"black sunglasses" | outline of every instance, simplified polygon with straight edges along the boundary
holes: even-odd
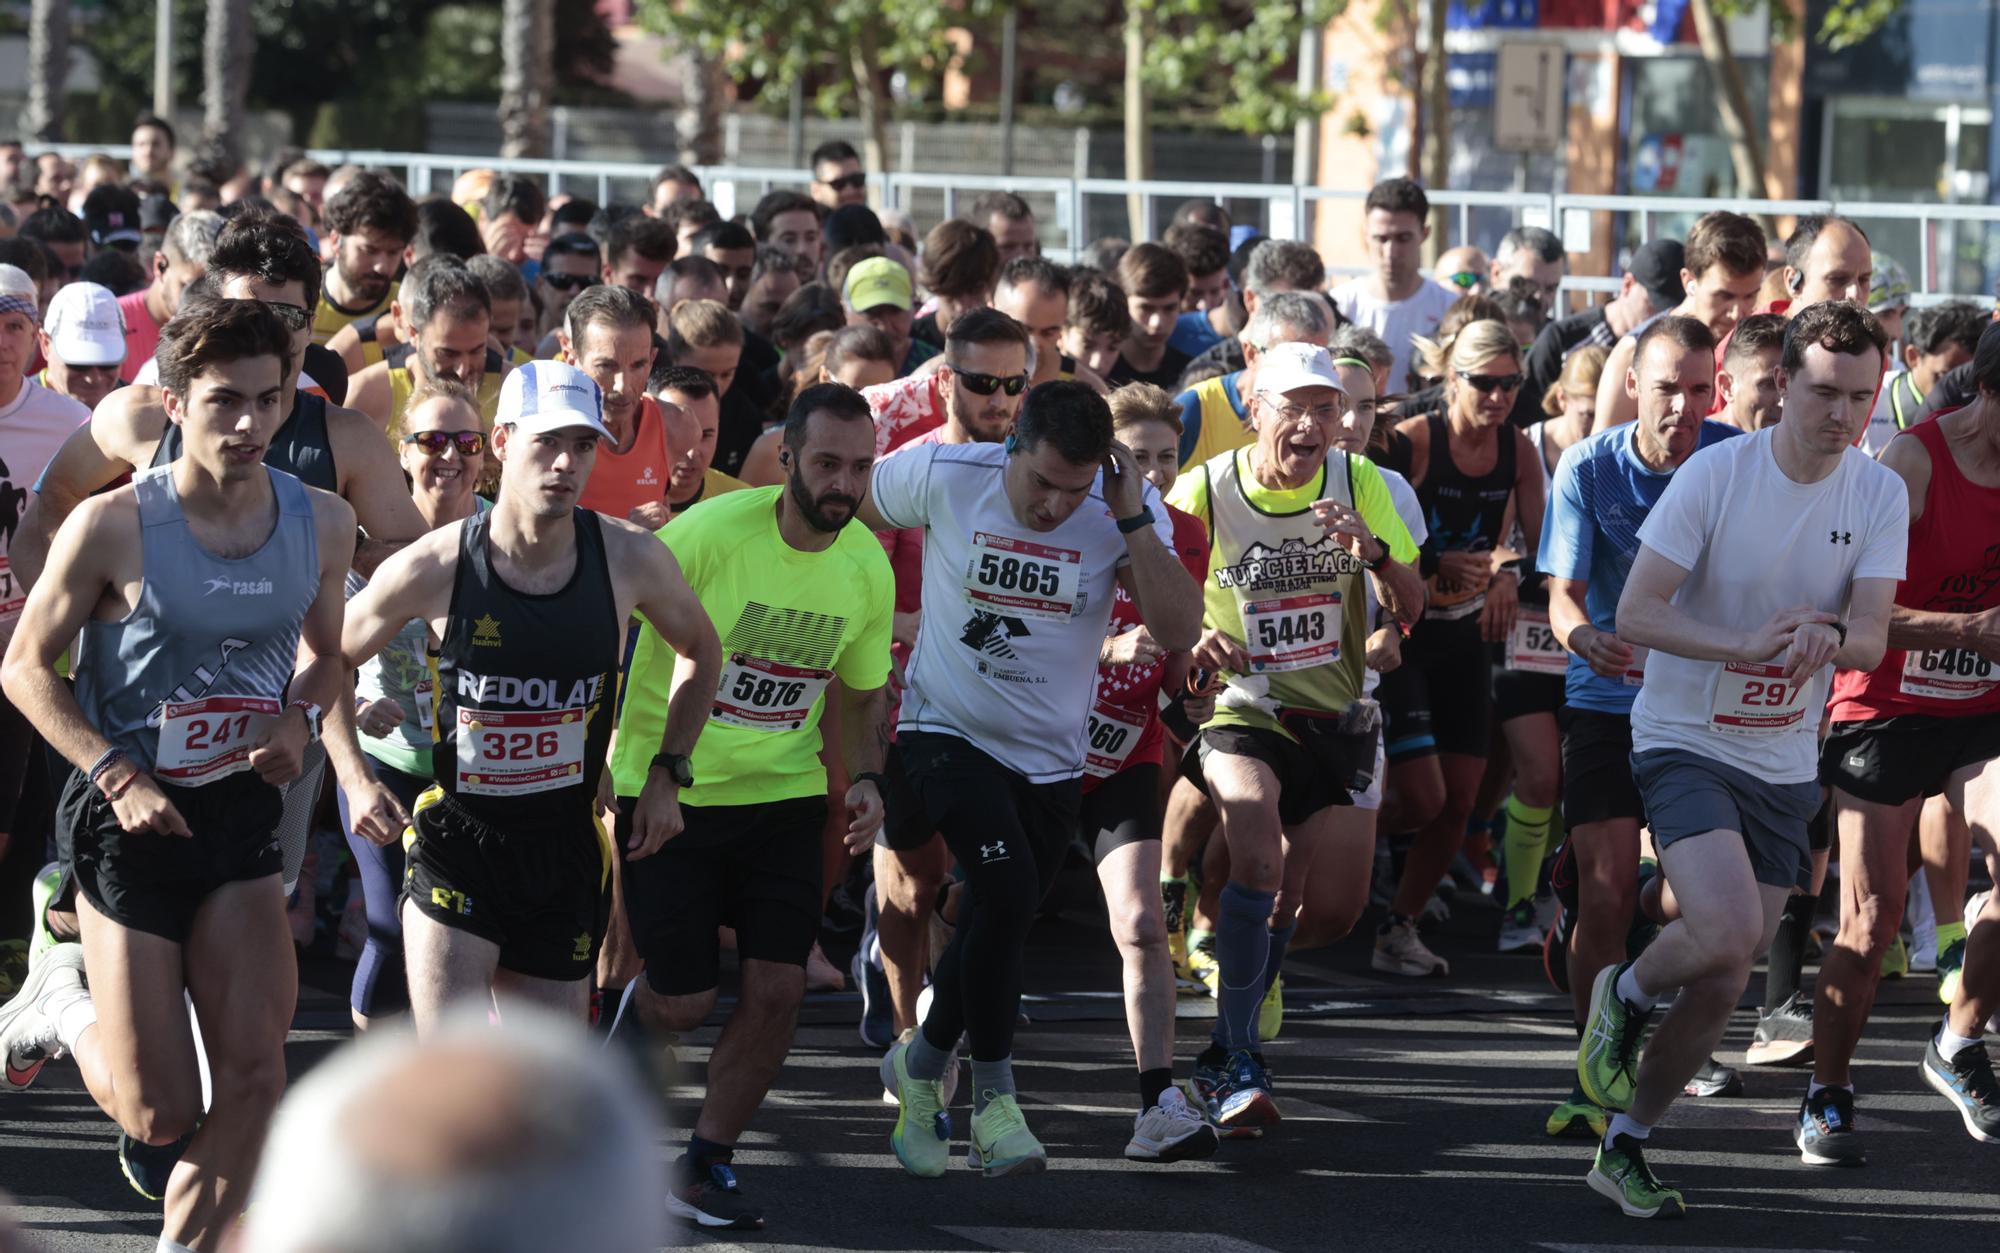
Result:
[[[838,177],[825,181],[825,185],[837,191],[853,189],[859,189],[865,187],[867,177],[865,173],[857,173]]]
[[[486,445],[486,438],[483,433],[475,431],[445,432],[433,430],[412,433],[404,436],[402,443],[415,445],[429,457],[441,457],[448,447],[455,445],[462,459],[480,456]]]
[[[575,291],[597,285],[601,281],[597,276],[589,275],[551,273],[544,271],[541,277],[553,288],[560,291]]]
[[[1508,391],[1517,391],[1524,383],[1524,375],[1520,373],[1505,375],[1478,374],[1461,370],[1456,372],[1461,379],[1480,393],[1490,393],[1497,390]]]
[[[1017,396],[1027,387],[1029,379],[1025,373],[1006,377],[967,371],[952,365],[953,373],[969,391],[982,396],[989,396],[1004,388],[1006,396]]]
[[[310,327],[313,321],[312,314],[302,306],[281,302],[264,302],[266,307],[274,313],[290,332],[297,333]]]

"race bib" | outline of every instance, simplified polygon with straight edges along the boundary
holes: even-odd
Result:
[[[1120,772],[1141,739],[1149,720],[1147,712],[1114,706],[1100,699],[1088,714],[1085,771],[1090,777],[1107,778]]]
[[[1959,701],[1980,698],[1991,692],[2000,680],[1995,673],[1995,663],[1970,649],[1951,648],[1906,651],[1899,691],[1902,695],[1936,700]]]
[[[25,604],[25,591],[20,587],[12,573],[10,558],[0,554],[0,626],[10,627],[19,619]]]
[[[964,582],[967,596],[974,608],[1004,616],[1066,621],[1076,614],[1081,602],[1081,552],[984,532],[974,532]]]
[[[1784,676],[1784,667],[1778,664],[1727,662],[1718,677],[1710,725],[1718,731],[1746,735],[1768,735],[1782,733],[1802,724],[1807,694],[1816,686],[1811,680],[1796,688]]]
[[[1638,687],[1643,685],[1645,669],[1650,650],[1642,646],[1634,646],[1633,651],[1633,660],[1621,679],[1626,686]]]
[[[1519,610],[1509,637],[1506,658],[1506,669],[1520,672],[1559,676],[1566,674],[1568,654],[1554,635],[1547,609],[1523,606]]]
[[[521,796],[574,786],[582,780],[587,725],[582,709],[539,711],[487,711],[461,706],[457,712],[456,752],[458,776],[457,789],[462,795]]]
[[[249,769],[248,755],[282,711],[276,698],[215,695],[184,703],[164,703],[155,759],[154,776],[176,784],[191,786],[211,782]]]
[[[800,668],[735,652],[726,659],[709,720],[757,731],[790,731],[802,728],[834,674],[831,670]]]
[[[1268,600],[1238,599],[1245,636],[1245,643],[1252,673],[1271,673],[1292,671],[1338,662],[1340,655],[1341,597],[1339,592],[1305,594]]]
[[[423,730],[430,731],[434,729],[436,700],[434,683],[427,678],[418,681],[413,688],[413,698],[417,720]]]

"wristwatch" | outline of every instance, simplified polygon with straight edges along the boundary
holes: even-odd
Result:
[[[1379,536],[1373,536],[1380,548],[1379,554],[1371,559],[1364,559],[1362,563],[1365,569],[1371,571],[1378,570],[1382,564],[1388,560],[1392,554],[1392,549],[1388,541]]]
[[[305,699],[292,700],[288,708],[300,709],[305,715],[309,735],[308,744],[320,740],[322,723],[322,709],[317,704]]]
[[[666,770],[677,786],[682,789],[692,787],[694,779],[689,755],[661,752],[652,759],[651,768]]]
[[[1129,534],[1154,524],[1155,516],[1148,506],[1142,506],[1141,510],[1136,514],[1130,517],[1116,521],[1116,526],[1121,533]]]

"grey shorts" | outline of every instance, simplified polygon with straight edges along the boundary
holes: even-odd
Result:
[[[1755,878],[1761,884],[1784,888],[1809,886],[1811,874],[1808,826],[1821,804],[1819,783],[1778,784],[1766,782],[1738,768],[1680,749],[1660,749],[1632,754],[1633,775],[1644,798],[1646,817],[1657,847],[1664,848],[1681,839],[1718,830],[1736,831],[1742,836]]]

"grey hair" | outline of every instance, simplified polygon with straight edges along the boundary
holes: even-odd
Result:
[[[171,264],[193,264],[207,266],[225,222],[218,213],[208,210],[195,210],[179,214],[166,230],[161,247]]]
[[[1330,354],[1336,359],[1351,358],[1366,361],[1373,370],[1392,368],[1395,358],[1392,350],[1381,336],[1363,326],[1348,324],[1336,331],[1329,345]]]
[[[1519,226],[1510,230],[1502,237],[1494,257],[1496,263],[1504,265],[1521,251],[1533,252],[1544,264],[1564,261],[1566,255],[1561,239],[1548,229],[1534,226]]]
[[[1324,261],[1310,246],[1299,241],[1267,240],[1253,249],[1244,268],[1243,288],[1256,295],[1260,302],[1282,290],[1302,292],[1317,290],[1326,280]]]
[[[1242,334],[1243,341],[1261,350],[1280,343],[1323,337],[1329,333],[1331,320],[1329,308],[1324,297],[1312,291],[1277,292],[1260,300],[1256,310]]]
[[[578,1025],[516,1001],[502,1005],[503,1028],[493,1031],[483,1010],[459,1012],[421,1042],[396,1029],[372,1032],[317,1067],[289,1091],[271,1124],[244,1224],[244,1247],[263,1253],[544,1253],[552,1249],[586,1249],[598,1253],[652,1253],[666,1243],[665,1212],[659,1198],[661,1129],[651,1112],[653,1102],[621,1056],[593,1045]],[[365,1157],[351,1140],[356,1106],[386,1083],[403,1079],[431,1053],[485,1054],[530,1078],[492,1095],[520,1125],[506,1158],[410,1176]]]

